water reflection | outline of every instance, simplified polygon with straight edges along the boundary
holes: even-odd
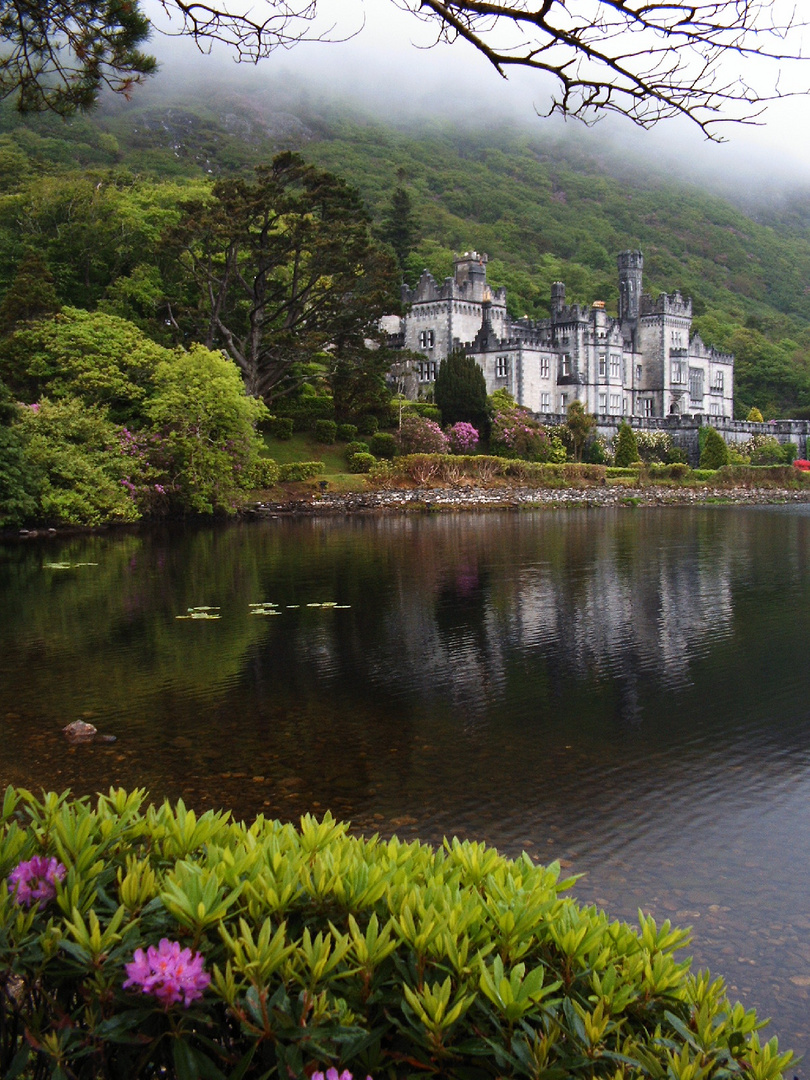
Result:
[[[630,919],[638,906],[695,926],[694,956],[727,975],[736,993],[778,1019],[783,1041],[802,1050],[810,1044],[805,1020],[810,982],[810,918],[805,914],[810,862],[808,673],[800,654],[808,629],[810,519],[804,510],[708,508],[268,522],[209,529],[165,529],[0,547],[0,781],[91,792],[115,783],[147,786],[155,798],[181,796],[197,806],[228,805],[240,816],[331,808],[365,831],[384,830],[438,841],[446,833],[480,837],[513,854],[524,848],[544,860],[558,856],[585,875],[576,892]],[[58,729],[81,716],[119,738],[115,744],[67,748]],[[177,620],[190,606],[219,605],[217,621]],[[255,617],[250,604],[277,603],[279,616]]]

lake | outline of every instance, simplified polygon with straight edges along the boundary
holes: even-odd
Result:
[[[582,875],[573,893],[633,922],[638,908],[692,929],[694,964],[726,977],[731,995],[775,1020],[767,1032],[801,1054],[810,1050],[810,672],[804,653],[810,637],[810,507],[712,507],[271,519],[213,527],[175,526],[0,544],[0,782],[87,794],[116,785],[147,787],[154,799],[181,797],[196,808],[230,807],[238,818],[331,810],[359,830],[439,841],[450,834],[484,840],[508,854],[528,853]],[[60,728],[84,718],[117,741],[70,747]]]

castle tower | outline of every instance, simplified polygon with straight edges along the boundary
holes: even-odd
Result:
[[[565,283],[557,281],[551,284],[551,313],[553,317],[561,314],[565,307]]]
[[[620,322],[629,321],[636,321],[640,313],[640,301],[642,290],[643,256],[640,250],[626,250],[618,254],[619,290],[619,318]]]

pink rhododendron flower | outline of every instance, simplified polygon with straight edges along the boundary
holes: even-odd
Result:
[[[310,1080],[353,1080],[353,1075],[348,1069],[339,1074],[336,1068],[330,1067],[325,1073],[317,1071],[312,1073]],[[371,1076],[367,1076],[365,1080],[372,1080]]]
[[[56,896],[56,882],[63,880],[66,874],[66,867],[54,857],[35,856],[31,859],[20,863],[9,875],[8,887],[17,903],[30,907],[35,903],[42,908]]]
[[[140,948],[135,950],[132,961],[126,965],[127,979],[123,985],[124,989],[135,988],[146,994],[152,994],[165,1006],[180,1002],[186,1007],[202,996],[212,977],[204,969],[204,959],[200,953],[193,954],[189,948],[181,948],[180,944],[163,938],[157,947],[149,946],[145,952]]]

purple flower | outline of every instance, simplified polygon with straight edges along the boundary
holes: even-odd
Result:
[[[353,1080],[353,1075],[348,1069],[339,1074],[336,1068],[330,1067],[325,1074],[319,1071],[313,1072],[309,1080]],[[372,1080],[371,1076],[367,1076],[365,1080]]]
[[[159,484],[155,484],[154,487],[155,491],[159,493],[160,494],[164,494],[165,492],[165,488],[163,485]]]
[[[195,1000],[201,998],[212,977],[204,969],[204,959],[200,953],[193,954],[189,948],[181,949],[180,944],[163,938],[158,947],[149,946],[145,952],[140,948],[135,950],[132,961],[126,965],[127,979],[123,984],[123,989],[136,988],[146,994],[153,994],[165,1007],[181,1001],[186,1008]]]
[[[43,907],[56,896],[56,882],[63,880],[66,874],[66,867],[54,857],[35,856],[31,859],[20,863],[9,875],[8,887],[16,902],[28,907],[36,903],[39,907]]]
[[[31,411],[35,414],[39,412],[41,407],[39,403],[34,403],[29,406]]]

